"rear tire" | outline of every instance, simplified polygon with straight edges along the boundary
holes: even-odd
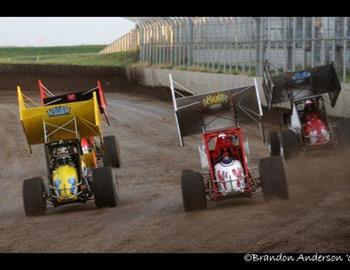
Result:
[[[269,157],[261,160],[259,166],[260,176],[262,183],[262,190],[265,201],[269,201],[275,199],[280,199],[287,200],[289,197],[287,184],[287,180],[284,167],[283,161],[281,157]]]
[[[185,170],[182,174],[181,179],[181,184],[183,201],[184,209],[186,212],[190,211],[203,210],[207,208],[207,202],[204,182],[201,174],[197,172],[189,170]]]
[[[280,156],[281,153],[280,148],[280,143],[278,135],[278,133],[274,131],[273,131],[269,133],[269,144],[270,156]]]
[[[104,137],[103,142],[104,140],[103,147],[103,163],[105,167],[110,167],[119,168],[120,166],[120,149],[119,144],[115,136],[111,135],[113,136],[108,136]]]
[[[45,214],[46,208],[46,195],[45,186],[43,181],[41,177],[36,177],[24,180],[23,185],[23,203],[25,212],[27,216],[34,216],[41,215]]]
[[[99,208],[110,206],[113,207],[117,206],[119,201],[119,197],[118,190],[116,182],[117,180],[115,175],[114,175],[111,167],[102,167],[94,169],[93,174],[93,187],[94,193],[95,205]]]
[[[281,155],[283,156],[285,160],[295,157],[299,155],[299,144],[297,138],[297,136],[290,130],[285,130],[287,131],[282,131],[280,134],[280,144],[282,147],[282,151]]]

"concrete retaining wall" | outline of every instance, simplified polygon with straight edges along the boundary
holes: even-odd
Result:
[[[37,74],[41,74],[59,76],[75,75],[90,76],[95,76],[97,75],[105,77],[110,77],[121,76],[125,77],[125,69],[120,67],[100,66],[92,66],[70,65],[48,64],[0,64],[0,75],[20,75],[24,74],[36,76]]]
[[[0,64],[0,90],[16,90],[17,86],[21,86],[24,91],[38,91],[38,84],[37,82],[40,78],[46,86],[52,91],[80,91],[86,89],[90,89],[96,86],[97,80],[101,80],[104,85],[106,90],[114,91],[114,89],[107,84],[113,81],[126,80],[125,69],[116,67],[85,66],[65,65],[24,64]]]
[[[136,67],[134,68],[129,68],[126,73],[129,80],[136,81],[143,85],[157,87],[155,86],[169,87],[169,73],[171,73],[174,80],[178,82],[188,89],[196,93],[206,93],[215,90],[220,90],[239,87],[246,85],[253,84],[253,77],[242,75],[233,75],[184,71]],[[350,84],[342,84],[342,90],[338,99],[338,101],[334,109],[327,106],[328,114],[334,116],[350,117]],[[263,105],[266,106],[265,99],[262,90],[262,77],[257,77],[260,95]],[[288,103],[281,106],[288,108],[289,104]]]
[[[97,67],[89,66],[87,67],[66,65],[33,65],[21,64],[11,65],[4,64],[0,66],[0,90],[15,90],[18,84],[25,90],[32,90],[37,91],[37,80],[42,79],[47,86],[54,91],[59,90],[75,91],[95,86],[97,80],[101,80],[106,91],[123,91],[131,94],[138,93],[150,94],[155,97],[160,96],[165,99],[170,99],[169,81],[169,73],[173,74],[173,79],[177,81],[190,90],[197,93],[207,93],[214,90],[220,90],[239,87],[247,85],[253,84],[253,77],[242,75],[233,75],[209,73],[136,67],[126,69],[113,67]],[[329,114],[335,116],[350,117],[350,84],[342,84],[342,90],[335,109],[328,108]],[[262,104],[267,106],[262,91],[262,87],[259,88]],[[257,77],[259,86],[261,86],[262,77]],[[138,84],[142,85],[147,87],[140,87]]]

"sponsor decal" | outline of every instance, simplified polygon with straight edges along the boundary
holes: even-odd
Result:
[[[52,108],[50,108],[47,112],[49,117],[53,117],[57,116],[68,115],[70,114],[71,108],[67,106],[63,106],[65,105],[61,106],[56,106]]]
[[[293,80],[295,81],[304,80],[311,77],[311,72],[305,71],[301,71],[303,72],[296,72],[292,77]]]
[[[203,105],[206,106],[217,104],[219,104],[224,103],[228,101],[228,96],[226,94],[222,93],[218,93],[207,96],[204,100],[203,98]]]
[[[221,184],[224,190],[227,190],[227,188],[226,184],[225,179],[228,178],[228,172],[226,171],[222,171],[221,173],[221,170],[218,170],[217,175],[218,180],[223,183]]]
[[[244,176],[242,168],[234,168],[233,167],[232,172],[235,176],[237,179],[238,179]]]

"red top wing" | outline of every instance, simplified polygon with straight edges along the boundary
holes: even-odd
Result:
[[[44,89],[44,87],[41,81],[42,80],[38,80],[39,91],[40,93],[40,99],[43,106],[44,104],[44,100],[46,97],[46,93]]]
[[[98,87],[98,91],[100,99],[100,104],[101,102],[100,106],[104,109],[102,110],[106,110],[107,106],[107,104],[103,91],[102,85],[100,81],[99,80],[97,81]]]
[[[100,81],[99,80],[97,81],[98,87],[98,93],[100,101],[100,105],[99,103],[100,109],[102,109],[102,113],[104,114],[107,124],[110,125],[109,119],[108,118],[106,108],[107,110],[107,104],[103,91],[102,85]]]

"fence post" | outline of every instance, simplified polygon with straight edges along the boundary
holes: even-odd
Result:
[[[346,83],[346,62],[347,46],[347,17],[344,17],[344,28],[343,39],[344,37],[343,44],[343,83]]]
[[[235,49],[235,60],[236,58],[235,69],[236,73],[239,73],[240,65],[240,59],[239,54],[240,56],[240,43],[239,43],[241,39],[240,26],[240,21],[238,18],[236,25],[236,32]]]
[[[293,17],[293,39],[292,56],[292,70],[294,73],[295,69],[296,55],[296,17]]]
[[[334,37],[333,35],[332,48],[332,60],[334,64],[336,61],[336,18],[338,17],[333,17],[333,33]]]
[[[255,18],[256,28],[257,33],[256,34],[256,46],[255,44],[256,50],[256,72],[258,77],[261,73],[260,72],[260,18],[256,17],[258,18]]]
[[[288,55],[287,40],[287,18],[283,18],[283,38],[284,42],[283,43],[284,57],[283,59],[284,63],[283,68],[286,73],[288,70],[288,63],[289,59]]]
[[[302,37],[303,41],[302,41],[303,57],[303,69],[305,69],[306,65],[306,34],[305,36],[306,28],[306,18],[304,17],[302,17]]]
[[[256,43],[256,62],[257,60],[256,67],[256,74],[257,76],[261,76],[263,72],[262,69],[263,69],[264,47],[263,28],[263,18],[261,17],[259,17],[255,19],[256,23],[257,34]]]
[[[311,40],[312,38],[311,43],[311,67],[314,67],[314,62],[315,46],[315,17],[312,17],[312,30],[311,28],[312,32],[310,33],[312,33]]]
[[[187,49],[187,66],[192,66],[193,64],[193,29],[193,23],[192,18],[189,18],[188,23],[188,31],[187,40],[188,44]]]
[[[248,26],[249,26],[247,31],[248,35],[248,39],[247,37],[248,42],[249,58],[249,66],[248,71],[250,75],[252,71],[252,61],[253,63],[252,58],[252,41],[250,36],[252,23],[250,19]]]

